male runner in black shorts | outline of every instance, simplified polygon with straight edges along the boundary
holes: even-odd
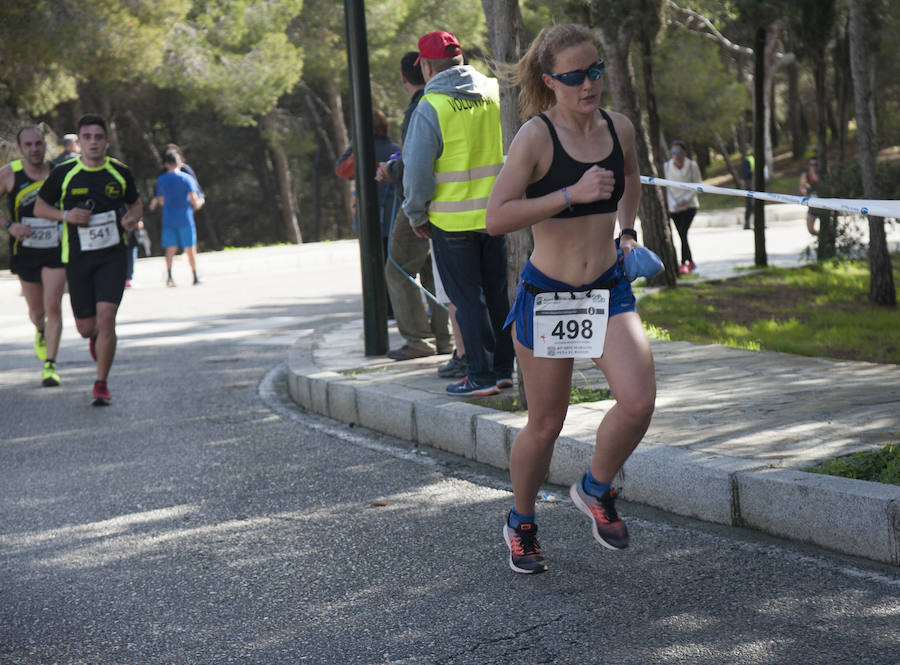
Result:
[[[111,401],[107,380],[116,350],[115,318],[125,287],[127,231],[133,230],[141,219],[143,209],[132,173],[124,164],[105,155],[108,145],[106,121],[98,115],[85,115],[78,121],[78,136],[82,151],[81,158],[63,163],[55,168],[40,189],[35,207],[35,214],[63,222],[62,259],[65,264],[72,308],[78,331],[82,337],[90,339],[90,351],[97,363],[97,372],[93,392],[93,404],[98,406],[109,405]]]
[[[31,319],[36,328],[34,349],[37,356],[43,362],[42,381],[43,386],[59,386],[60,379],[55,365],[62,330],[61,301],[65,285],[65,271],[61,259],[59,223],[35,216],[34,207],[38,190],[51,171],[51,165],[45,158],[46,145],[41,130],[33,126],[27,126],[18,131],[17,142],[23,157],[0,168],[0,198],[7,195],[9,212],[8,220],[0,211],[0,221],[9,233],[9,256],[11,272],[18,275]]]

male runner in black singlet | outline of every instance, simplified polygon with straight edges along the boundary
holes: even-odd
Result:
[[[36,328],[34,349],[37,356],[43,362],[42,381],[43,386],[59,386],[60,379],[55,365],[62,330],[61,301],[65,285],[65,270],[61,261],[60,232],[58,222],[37,217],[33,211],[38,190],[51,171],[51,165],[45,158],[46,145],[41,130],[33,126],[27,126],[18,131],[17,142],[23,157],[0,168],[0,198],[7,195],[9,218],[0,211],[0,221],[9,234],[10,271],[18,275],[31,319]]]
[[[82,150],[80,158],[66,162],[55,168],[40,189],[35,208],[36,215],[63,222],[62,259],[65,264],[72,308],[78,331],[84,338],[90,338],[90,352],[98,364],[93,393],[93,404],[99,406],[111,404],[107,380],[116,350],[115,319],[125,286],[127,231],[133,230],[141,219],[143,210],[132,173],[124,164],[105,155],[108,145],[106,122],[101,116],[87,114],[78,121],[78,137]]]

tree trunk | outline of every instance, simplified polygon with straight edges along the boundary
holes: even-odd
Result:
[[[101,102],[102,114],[107,123],[107,137],[109,141],[110,154],[118,159],[125,161],[127,160],[122,151],[118,133],[116,119],[113,110],[111,96],[105,86],[100,90],[101,98]]]
[[[735,184],[735,188],[742,189],[743,185],[738,173],[731,161],[729,152],[721,136],[718,131],[715,131],[715,135],[717,144],[717,148],[722,157],[727,169],[732,177]]]
[[[768,132],[767,132],[765,95],[768,88],[766,84],[766,55],[767,29],[763,25],[756,30],[754,50],[755,61],[754,72],[754,155],[755,159],[754,180],[754,191],[765,192],[765,174]],[[767,259],[765,237],[765,215],[764,202],[758,198],[754,203],[754,236],[755,266],[767,266]],[[768,148],[772,147],[769,141]]]
[[[485,14],[492,57],[496,62],[511,64],[517,62],[521,54],[522,21],[518,0],[482,0],[483,9]],[[507,234],[507,267],[508,291],[510,300],[514,299],[519,273],[533,250],[533,240],[530,228]],[[501,117],[504,155],[507,151],[521,124],[518,105],[519,88],[502,79],[500,83]]]
[[[839,35],[836,46],[832,52],[832,66],[834,73],[834,94],[837,106],[838,144],[838,153],[837,158],[840,163],[846,159],[846,146],[849,120],[852,102],[852,78],[849,69],[849,61],[846,36]]]
[[[631,37],[618,27],[603,24],[597,28],[607,62],[607,79],[614,106],[629,118],[634,126],[637,157],[641,173],[653,176],[657,175],[653,154],[639,107],[634,85],[634,76],[630,51]],[[677,259],[665,210],[662,187],[649,186],[642,189],[639,207],[643,236],[642,243],[658,254],[666,269],[661,275],[650,280],[650,284],[674,287],[677,282]]]
[[[482,0],[487,26],[492,58],[496,61],[503,63],[516,63],[520,57],[523,28],[518,0]],[[534,247],[532,232],[530,228],[506,234],[508,295],[510,302],[514,300],[520,273]],[[507,150],[520,126],[520,118],[518,104],[519,88],[501,79],[500,84],[501,118],[504,154]],[[524,383],[520,367],[517,368],[520,404],[527,409],[527,401],[524,390]]]
[[[282,147],[282,143],[279,137],[278,112],[277,107],[262,117],[261,122],[267,144],[270,150],[277,180],[281,205],[281,213],[284,236],[288,242],[295,244],[303,243],[296,212],[296,206],[292,186],[290,168],[286,152]]]
[[[335,160],[350,143],[349,134],[345,123],[340,92],[332,80],[327,80],[326,85],[326,91],[329,105],[332,110],[330,117],[332,121],[332,130],[334,134],[338,152],[335,156]],[[345,205],[346,235],[342,233],[339,225],[337,237],[352,237],[352,222],[354,215],[353,210],[354,206],[351,180],[336,177],[337,185],[343,196]]]
[[[796,62],[788,67],[788,120],[791,134],[793,159],[798,160],[803,158],[807,145],[806,127],[803,121],[803,113],[801,101],[799,95],[799,83],[798,66]]]
[[[655,92],[655,86],[653,70],[653,45],[649,35],[641,32],[641,56],[645,98],[646,99],[649,137],[657,141],[661,135],[661,125]],[[656,168],[656,174],[664,173],[665,152],[653,150],[655,157],[654,163]],[[651,148],[654,144],[652,140],[648,142]]]
[[[875,26],[869,25],[868,17],[872,14],[871,0],[851,0],[849,38],[850,61],[854,84],[854,102],[859,143],[860,163],[865,198],[878,199],[876,179],[877,131],[876,127],[874,78],[878,63],[869,48]],[[869,248],[868,252],[870,272],[869,301],[879,305],[896,307],[896,294],[889,251],[887,245],[883,218],[869,216]]]
[[[764,134],[765,148],[765,164],[768,168],[770,174],[774,173],[774,160],[773,137],[771,129],[774,122],[774,81],[776,70],[776,48],[784,22],[783,20],[777,20],[765,28],[765,39],[763,47],[764,58],[763,63],[763,82],[764,118],[765,130]]]
[[[827,138],[828,126],[827,111],[829,103],[827,98],[826,77],[826,57],[825,48],[822,44],[813,56],[813,75],[815,86],[816,108],[816,154],[818,161],[818,170],[820,177],[828,173],[828,149]],[[829,211],[820,215],[819,232],[817,246],[817,259],[821,261],[836,256],[836,228],[837,216]]]

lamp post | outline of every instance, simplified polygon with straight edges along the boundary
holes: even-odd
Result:
[[[382,355],[388,351],[387,317],[387,296],[377,194],[371,96],[364,0],[345,0],[345,13],[351,92],[351,99],[357,206],[362,278],[365,351],[366,356]]]

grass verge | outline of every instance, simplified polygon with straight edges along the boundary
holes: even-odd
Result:
[[[678,289],[670,289],[642,298],[639,311],[646,324],[654,327],[673,340],[720,344],[753,350],[779,351],[806,356],[900,364],[900,314],[896,308],[877,307],[868,302],[869,273],[866,263],[858,261],[842,261],[791,269],[771,268],[729,280],[692,283],[681,282]],[[893,255],[894,283],[900,282],[900,255]]]
[[[869,481],[900,485],[900,444],[888,444],[878,451],[868,452],[858,452],[851,455],[827,461],[809,469],[810,472],[822,474]]]

